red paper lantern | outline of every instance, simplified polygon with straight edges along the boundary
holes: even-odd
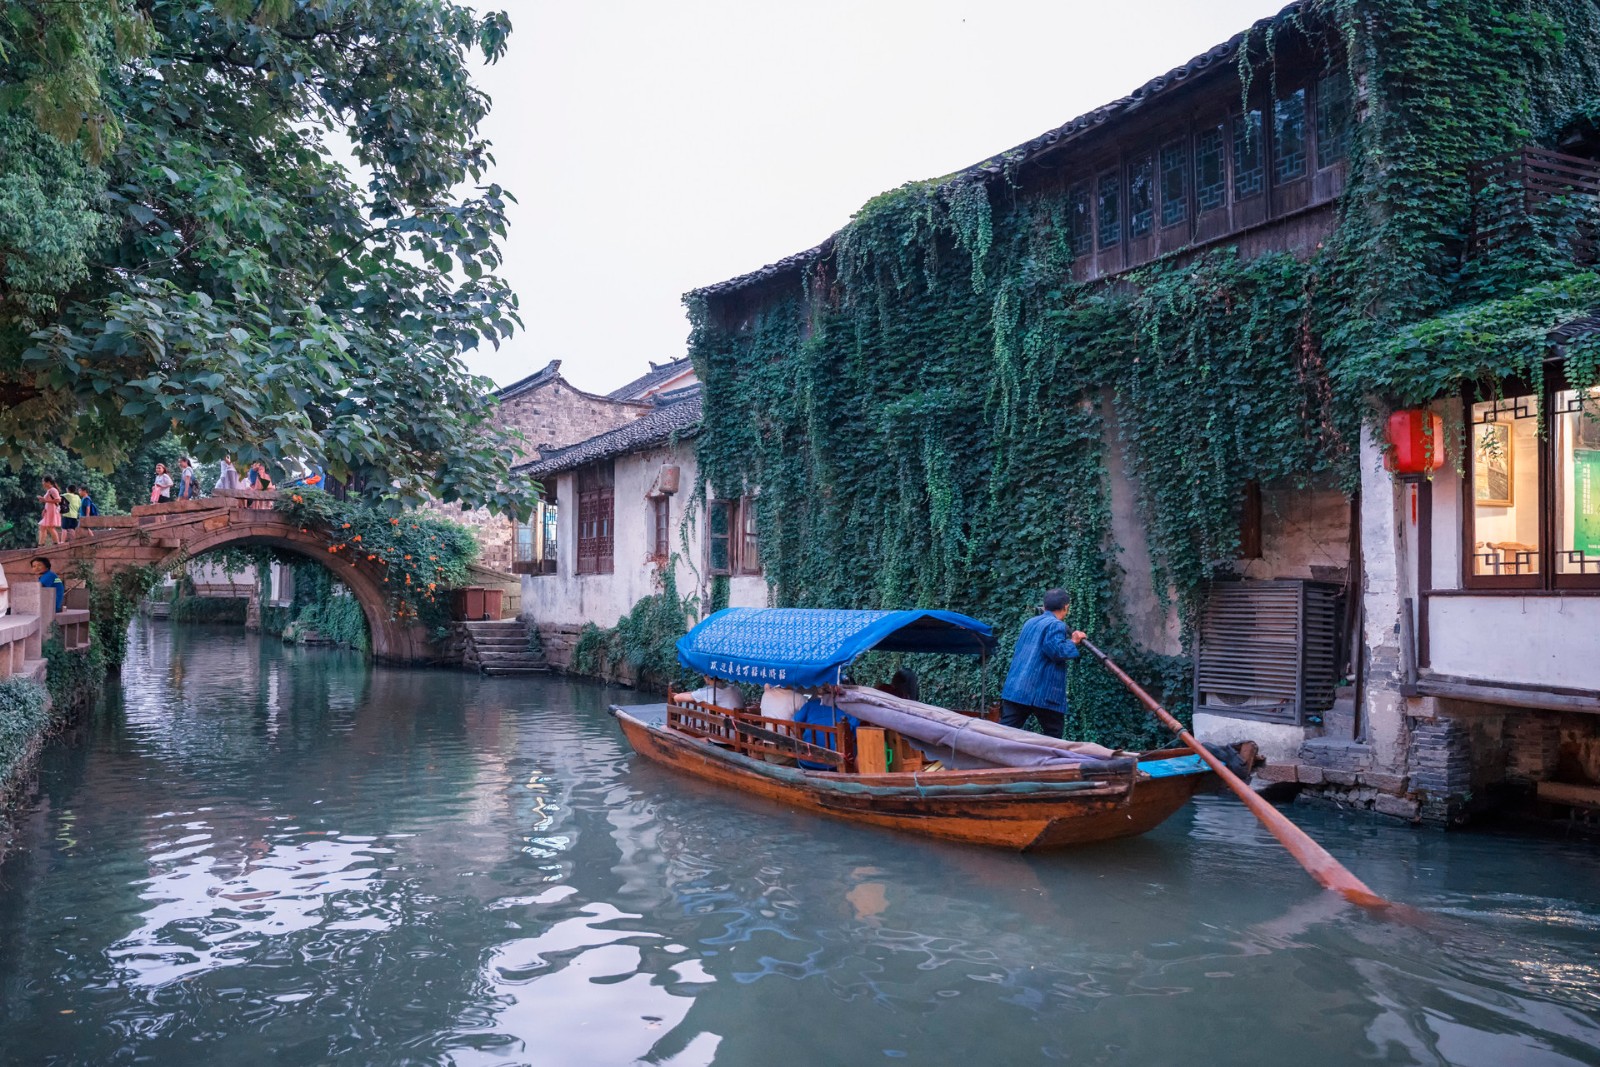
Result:
[[[1422,475],[1438,469],[1444,464],[1445,446],[1442,419],[1439,415],[1419,409],[1404,409],[1393,412],[1389,417],[1387,427],[1389,449],[1385,457],[1385,465],[1388,470],[1403,475]]]

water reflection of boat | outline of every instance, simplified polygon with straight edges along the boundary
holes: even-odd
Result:
[[[989,626],[957,613],[934,611],[889,612],[735,608],[714,613],[678,642],[680,663],[708,676],[739,683],[765,683],[812,694],[796,720],[765,717],[750,709],[725,709],[671,694],[667,703],[611,709],[636,752],[665,766],[804,810],[955,841],[1023,850],[1038,850],[1139,835],[1162,823],[1215,777],[1200,759],[1180,748],[1133,755],[1010,729],[971,713],[956,712],[846,684],[844,670],[867,650],[969,654],[987,658],[996,645]]]

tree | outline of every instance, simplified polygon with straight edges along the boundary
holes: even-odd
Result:
[[[520,511],[527,491],[510,476],[511,440],[488,424],[491,383],[467,374],[460,353],[505,338],[517,324],[515,296],[497,276],[508,195],[496,185],[478,185],[491,156],[477,131],[490,103],[469,79],[469,56],[500,59],[510,27],[505,14],[478,15],[447,0],[104,0],[87,3],[11,0],[0,20],[0,411],[0,451],[18,458],[43,439],[60,442],[102,466],[124,460],[136,445],[174,432],[204,461],[226,454],[288,465],[316,456],[334,476],[406,502],[425,495]]]

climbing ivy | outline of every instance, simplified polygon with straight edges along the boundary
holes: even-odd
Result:
[[[687,631],[690,621],[698,615],[696,599],[679,597],[676,584],[676,556],[659,574],[660,591],[640,600],[614,627],[602,628],[591,622],[582,627],[569,664],[573,673],[620,680],[625,670],[638,688],[659,691],[684,688],[696,677],[684,671],[677,662],[676,643]]]
[[[1450,391],[1466,381],[1541,362],[1545,332],[1595,303],[1593,275],[1571,272],[1570,242],[1540,226],[1487,252],[1467,247],[1475,212],[1504,190],[1473,186],[1470,168],[1591,113],[1600,94],[1600,9],[1586,0],[1503,0],[1461,5],[1427,0],[1326,0],[1306,5],[1248,42],[1240,58],[1241,96],[1253,77],[1276,77],[1276,53],[1287,37],[1306,34],[1333,67],[1347,60],[1362,102],[1335,231],[1316,249],[1244,260],[1231,249],[1168,258],[1109,285],[1071,284],[1065,192],[1004,162],[1001,179],[914,182],[868,202],[794,285],[775,281],[725,303],[690,294],[691,353],[714,412],[697,444],[703,479],[721,496],[755,485],[764,561],[779,604],[845,607],[955,606],[994,623],[1008,642],[1047,586],[1064,585],[1074,598],[1071,620],[1182,706],[1190,688],[1185,659],[1134,653],[1117,609],[1123,565],[1112,536],[1109,465],[1120,461],[1131,476],[1159,590],[1169,590],[1186,625],[1205,581],[1238,557],[1238,508],[1245,482],[1355,480],[1355,447],[1370,398],[1411,403]],[[1098,667],[1078,665],[1068,680],[1078,735],[1130,744],[1152,739],[1147,718]],[[924,693],[948,702],[980,691],[972,667],[945,666],[924,675]],[[1568,359],[1581,369],[1596,363],[1587,346]]]
[[[73,575],[84,583],[88,593],[93,645],[99,649],[105,665],[118,667],[125,658],[129,625],[142,600],[160,582],[163,572],[159,567],[148,565],[131,565],[106,578],[98,577],[90,566],[80,566]]]
[[[276,507],[288,520],[302,523],[302,529],[326,534],[329,565],[354,566],[361,561],[383,567],[387,596],[397,618],[413,617],[436,628],[448,618],[448,591],[467,584],[470,565],[477,559],[478,545],[471,531],[456,523],[422,512],[396,512],[357,501],[341,501],[323,492],[310,491],[303,493],[280,493]]]

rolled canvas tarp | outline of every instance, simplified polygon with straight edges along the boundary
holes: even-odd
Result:
[[[957,769],[1016,767],[1050,768],[1080,764],[1091,774],[1097,766],[1109,771],[1125,762],[1128,757],[1104,746],[1051,738],[867,688],[847,686],[836,699],[838,710],[869,724],[895,730],[925,754]]]

